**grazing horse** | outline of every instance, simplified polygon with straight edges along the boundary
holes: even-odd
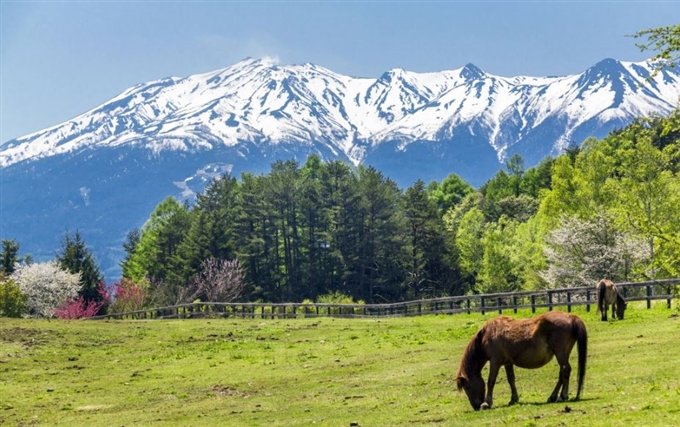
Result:
[[[620,294],[615,284],[611,281],[607,279],[601,279],[596,286],[598,298],[598,312],[601,312],[601,321],[607,321],[607,313],[610,305],[612,305],[612,318],[617,318],[620,320],[624,320],[624,314],[627,304],[624,298]]]
[[[529,319],[516,320],[506,316],[500,316],[486,322],[471,339],[464,352],[457,374],[457,387],[464,390],[474,410],[491,408],[493,403],[493,390],[500,367],[504,367],[512,393],[509,406],[519,401],[519,397],[515,384],[514,366],[530,369],[540,368],[556,357],[560,367],[558,381],[547,402],[567,401],[571,368],[569,357],[574,345],[578,343],[578,385],[576,399],[580,398],[586,369],[587,347],[587,331],[584,323],[578,316],[558,311],[552,311]],[[481,372],[487,361],[490,362],[488,381],[488,389],[485,396],[485,385]]]

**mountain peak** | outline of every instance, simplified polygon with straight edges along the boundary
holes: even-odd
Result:
[[[467,80],[474,80],[484,78],[485,74],[481,69],[472,63],[467,63],[461,70],[460,75]]]
[[[585,74],[592,74],[613,76],[619,73],[625,69],[620,61],[611,58],[607,58],[598,62],[594,65],[586,70]]]

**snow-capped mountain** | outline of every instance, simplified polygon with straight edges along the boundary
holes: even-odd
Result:
[[[389,70],[376,79],[345,76],[312,64],[282,66],[263,60],[246,59],[227,68],[184,78],[172,77],[134,86],[109,101],[66,122],[0,145],[0,170],[2,174],[2,238],[16,238],[27,252],[52,255],[64,230],[79,229],[98,254],[108,254],[100,263],[115,265],[125,231],[141,225],[155,205],[167,195],[189,198],[213,177],[228,170],[237,175],[242,171],[265,172],[277,158],[296,158],[302,163],[309,153],[318,153],[325,159],[342,159],[355,164],[372,164],[405,187],[417,179],[440,180],[454,171],[473,185],[479,185],[495,174],[509,154],[520,153],[529,167],[548,154],[557,154],[571,142],[581,143],[588,136],[601,137],[639,116],[669,113],[680,100],[680,70],[668,68],[642,86],[651,73],[651,65],[605,59],[579,75],[555,77],[504,77],[487,74],[472,64],[453,70],[419,74],[401,69]]]

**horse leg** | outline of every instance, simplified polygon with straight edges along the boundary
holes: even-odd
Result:
[[[506,364],[505,368],[507,379],[511,389],[511,399],[508,405],[512,405],[518,402],[519,398],[515,383],[515,379],[514,368],[512,364]]]
[[[568,352],[556,352],[556,358],[560,367],[559,376],[557,384],[547,402],[562,402],[568,400],[569,383],[570,379],[571,367],[569,361]]]
[[[481,406],[481,409],[490,409],[493,404],[493,391],[499,370],[500,366],[498,363],[492,360],[490,363],[489,375],[487,385],[487,395],[485,401]]]
[[[605,302],[604,307],[601,313],[601,320],[603,321],[607,321],[607,314],[609,307]]]
[[[617,305],[616,300],[613,304],[612,302],[612,316],[611,314],[612,319],[617,319],[616,313],[616,309]]]

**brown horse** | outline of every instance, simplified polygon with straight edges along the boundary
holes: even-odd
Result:
[[[488,321],[482,326],[470,341],[465,350],[457,374],[457,387],[465,391],[474,410],[491,408],[493,401],[493,390],[500,367],[504,366],[512,394],[509,406],[519,401],[519,397],[515,384],[514,366],[530,369],[540,368],[548,363],[555,355],[560,367],[558,381],[547,402],[567,401],[571,368],[569,357],[573,347],[578,342],[578,385],[576,399],[580,398],[586,369],[587,347],[587,333],[585,325],[578,316],[557,311],[552,311],[529,319],[516,320],[506,316],[501,316]],[[487,389],[485,398],[485,386],[481,372],[488,360],[490,364]]]
[[[601,321],[607,321],[607,313],[610,305],[612,305],[612,318],[622,320],[624,319],[624,314],[627,304],[624,298],[620,294],[615,284],[611,281],[607,279],[601,279],[596,286],[598,298],[598,312],[601,312]]]

